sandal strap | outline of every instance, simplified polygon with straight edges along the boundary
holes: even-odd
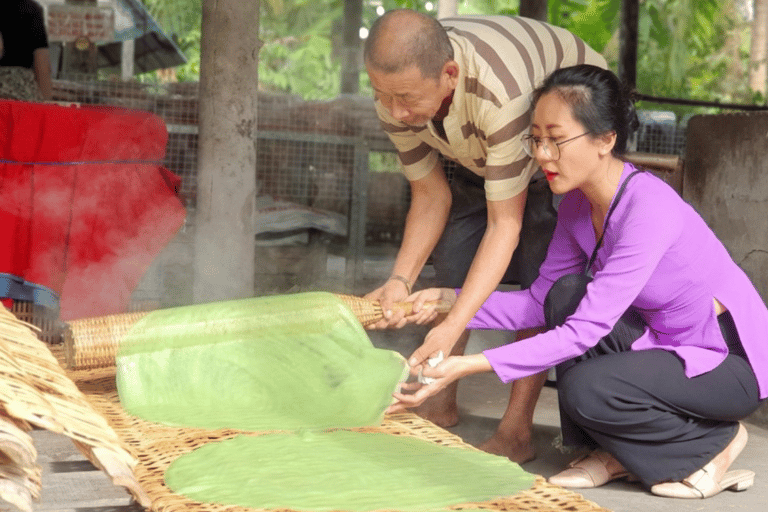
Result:
[[[600,486],[616,477],[618,475],[612,475],[609,471],[604,457],[601,451],[595,450],[589,454],[574,461],[569,465],[573,468],[583,471],[592,481],[595,486]]]

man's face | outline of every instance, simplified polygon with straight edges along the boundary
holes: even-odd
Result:
[[[401,72],[395,73],[385,73],[366,66],[371,83],[375,93],[374,95],[395,119],[409,126],[424,126],[434,117],[440,108],[443,101],[455,88],[458,74],[458,69],[455,62],[451,61],[444,68],[439,79],[425,78],[419,69],[414,65]]]

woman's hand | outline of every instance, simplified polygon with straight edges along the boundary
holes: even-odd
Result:
[[[445,355],[450,355],[454,347],[465,329],[465,325],[454,323],[449,316],[427,332],[423,344],[408,358],[408,363],[412,368],[422,366],[431,358],[436,356],[441,352]]]
[[[434,321],[440,313],[436,312],[436,307],[431,302],[441,301],[451,306],[456,302],[457,296],[454,289],[446,288],[430,288],[415,293],[409,296],[406,300],[413,303],[412,313],[404,317],[405,323],[410,324],[424,325]]]
[[[404,383],[401,387],[401,391],[393,394],[396,402],[389,407],[386,412],[390,414],[404,411],[410,408],[418,406],[428,398],[438,393],[454,381],[471,374],[488,371],[492,369],[486,357],[482,353],[466,356],[450,356],[435,367],[425,365],[421,367],[421,374],[427,378],[434,379],[430,384],[422,384],[418,382],[412,382]]]
[[[433,321],[437,318],[438,314],[434,305],[430,305],[429,302],[440,300],[452,305],[456,302],[456,294],[453,289],[445,288],[431,288],[408,295],[406,288],[400,281],[390,280],[381,287],[366,295],[366,299],[378,300],[384,312],[384,319],[366,327],[370,329],[400,328],[408,324],[424,325]],[[394,302],[413,302],[413,312],[407,317],[403,311],[393,307]]]

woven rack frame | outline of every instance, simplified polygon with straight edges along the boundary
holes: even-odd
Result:
[[[58,311],[55,311],[28,301],[14,300],[10,310],[16,318],[39,329],[38,336],[39,339],[48,343],[61,343],[61,327],[57,315]]]
[[[67,373],[86,396],[96,410],[104,416],[112,427],[137,456],[139,463],[135,470],[136,477],[152,503],[150,510],[157,512],[252,512],[257,509],[228,505],[201,503],[173,493],[164,484],[164,473],[168,466],[179,457],[207,443],[231,438],[240,435],[260,435],[266,432],[247,432],[233,429],[211,430],[171,427],[147,422],[127,414],[120,406],[114,382],[114,368],[103,368],[96,370],[72,370]],[[481,503],[468,503],[454,506],[449,509],[476,509],[496,511],[567,512],[610,512],[576,493],[548,483],[538,475],[532,488],[512,496]],[[385,417],[382,426],[352,429],[361,432],[375,432],[414,437],[434,443],[459,449],[477,449],[465,443],[458,437],[413,414],[408,413]],[[291,512],[280,508],[280,512]],[[266,512],[279,512],[274,509]]]
[[[84,369],[114,367],[117,353],[121,342],[131,327],[150,312],[137,312],[81,319],[69,322],[65,327],[62,334],[65,350],[67,367],[74,369]],[[383,312],[379,302],[349,295],[337,294],[336,296],[347,304],[364,327],[383,319]],[[426,303],[440,313],[445,313],[450,309],[450,305],[443,301]],[[413,304],[408,302],[395,303],[393,309],[402,311],[406,314],[410,314]]]
[[[139,503],[147,505],[150,501],[135,478],[133,472],[136,460],[130,450],[121,440],[102,415],[96,412],[83,394],[66,374],[46,344],[37,337],[34,327],[19,320],[8,310],[0,305],[0,416],[18,429],[29,430],[34,426],[67,435],[87,459],[106,473],[115,484],[124,486]],[[37,463],[18,453],[14,460],[12,453],[3,449],[4,456],[11,455],[11,464],[8,468],[26,478],[25,488],[33,498],[39,491],[39,475]],[[16,505],[26,511],[29,507],[23,501]],[[23,436],[14,435],[15,439],[23,441]],[[31,456],[35,451],[28,448],[27,453]]]

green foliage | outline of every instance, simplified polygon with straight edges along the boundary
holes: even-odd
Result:
[[[516,15],[519,11],[519,0],[465,0],[458,3],[457,10],[459,15],[482,15],[493,14]]]
[[[199,24],[185,33],[180,35],[175,38],[175,42],[184,53],[187,58],[187,63],[177,68],[177,79],[182,82],[193,82],[199,80],[200,72],[200,50],[201,28]]]
[[[549,19],[550,23],[566,28],[581,38],[591,47],[597,51],[605,54],[609,42],[615,35],[619,28],[621,0],[557,0],[549,2]],[[606,54],[607,60],[611,61]]]
[[[735,64],[727,48],[728,39],[739,22],[735,13],[729,7],[733,2],[718,0],[646,0],[642,5],[638,36],[639,40],[637,83],[638,90],[654,96],[689,98],[708,101],[749,101],[743,87],[729,77],[729,69]],[[683,107],[666,107],[682,115],[695,109]]]
[[[637,73],[639,90],[650,95],[739,102],[763,101],[750,90],[744,76],[748,65],[749,43],[749,25],[735,13],[734,0],[643,0],[640,4],[639,39]],[[263,90],[296,94],[308,99],[329,99],[339,94],[341,33],[343,13],[343,0],[261,0],[260,35],[264,43],[260,53],[259,80]],[[605,56],[613,69],[617,68],[621,0],[549,0],[549,22],[572,31]],[[143,0],[154,17],[183,50],[190,62],[176,70],[178,78],[185,81],[198,80],[200,66],[201,0]],[[459,0],[459,14],[518,14],[520,0]],[[408,8],[435,14],[437,0],[432,0],[433,9],[427,12],[425,0],[381,0],[383,9]],[[377,16],[374,6],[365,2],[362,25],[369,26]],[[360,72],[361,94],[370,94],[370,87],[366,73]]]
[[[405,8],[414,10],[422,12],[427,12],[424,4],[427,3],[423,0],[383,0],[382,5],[386,11],[401,8]]]
[[[749,34],[749,29],[738,18],[733,8],[733,0],[645,0],[640,3],[638,35],[637,90],[653,96],[707,100],[752,102],[753,98],[743,77],[742,64],[748,62],[746,41],[736,42],[741,48],[732,49],[734,34]],[[549,0],[549,22],[571,30],[604,55],[613,69],[617,69],[621,0]],[[638,106],[674,110],[680,116],[698,109],[691,107],[648,105]]]
[[[338,35],[339,21],[343,15],[343,0],[273,0],[261,2],[260,33],[264,43],[259,56],[259,85],[265,90],[299,95],[306,99],[325,99],[337,96],[340,88],[340,65],[336,49],[340,41]]]
[[[372,151],[369,154],[369,169],[376,172],[401,172],[401,167],[396,153],[389,151],[386,152]]]
[[[200,65],[200,40],[201,36],[202,0],[142,0],[148,11],[163,29],[171,37],[187,58],[187,63],[176,68],[176,73],[178,81],[199,81]],[[152,78],[143,77],[145,81]]]

